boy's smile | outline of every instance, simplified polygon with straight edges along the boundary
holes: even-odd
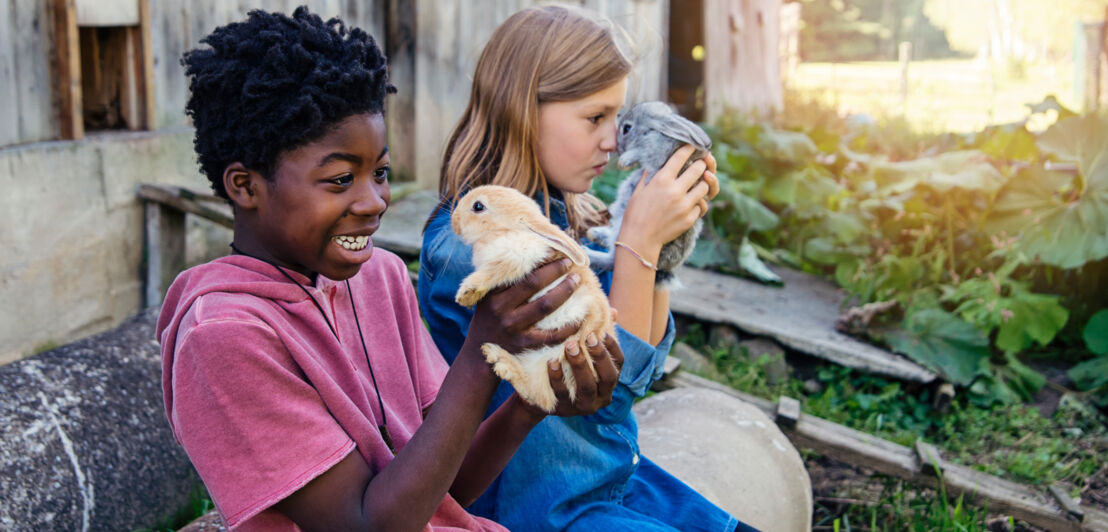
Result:
[[[347,279],[358,272],[362,264],[370,259],[373,249],[371,235],[378,229],[381,216],[388,207],[390,196],[388,181],[389,160],[382,114],[356,114],[338,123],[327,134],[313,142],[283,153],[278,160],[270,181],[251,171],[250,199],[240,202],[233,193],[236,208],[235,243],[245,253],[274,262],[310,277],[318,273],[335,280]]]

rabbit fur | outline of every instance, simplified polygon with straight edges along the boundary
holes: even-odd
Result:
[[[712,141],[699,126],[678,114],[667,104],[657,101],[649,101],[634,105],[620,118],[617,128],[618,163],[621,168],[640,166],[619,185],[616,198],[609,207],[610,219],[608,226],[596,226],[588,229],[587,238],[603,245],[608,251],[585,250],[594,266],[603,270],[610,270],[614,267],[615,249],[614,244],[621,228],[623,215],[630,197],[644,175],[648,176],[646,182],[665,164],[676,150],[685,144],[692,144],[696,149],[679,171],[683,172],[691,163],[706,157]],[[677,288],[679,284],[674,272],[692,253],[703,224],[699,217],[690,229],[662,247],[657,263],[656,284],[666,288]]]
[[[571,339],[577,341],[594,377],[596,372],[584,341],[591,332],[602,342],[605,334],[615,335],[614,324],[607,298],[581,246],[545,217],[534,200],[512,188],[487,185],[474,188],[460,199],[451,216],[452,229],[461,239],[472,247],[475,271],[463,280],[456,294],[456,301],[463,306],[473,306],[491,290],[515,283],[552,256],[566,256],[573,262],[566,276],[576,272],[580,277],[579,286],[564,304],[536,324],[537,329],[557,329],[570,324],[580,323],[579,331]],[[484,343],[481,351],[498,376],[510,382],[523,399],[547,412],[553,412],[557,401],[549,379],[547,364],[550,359],[557,359],[561,365],[570,400],[576,398],[576,383],[564,352],[564,343],[512,354],[493,343]],[[531,300],[539,297],[561,282],[563,276],[536,294]]]

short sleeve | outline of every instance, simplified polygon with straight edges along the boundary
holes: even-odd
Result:
[[[236,319],[224,319],[195,325],[179,340],[173,365],[171,422],[175,434],[202,478],[215,504],[230,526],[235,527],[289,495],[336,464],[354,449],[355,444],[330,414],[316,390],[309,384],[276,334],[265,323]]]

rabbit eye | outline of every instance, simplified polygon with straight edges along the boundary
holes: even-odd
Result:
[[[622,131],[623,134],[627,134],[631,130],[632,126],[631,124],[624,124]]]
[[[485,210],[485,206],[482,202],[478,201],[475,201],[471,209],[475,212],[481,212]]]

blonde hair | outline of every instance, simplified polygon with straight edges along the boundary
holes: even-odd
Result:
[[[548,217],[550,190],[536,153],[539,105],[543,103],[574,101],[609,87],[630,75],[632,64],[625,35],[617,26],[579,7],[547,5],[522,10],[512,15],[497,28],[486,45],[476,65],[469,102],[446,147],[440,174],[440,207],[454,205],[465,191],[481,185],[494,184],[514,188],[530,196],[542,191],[546,199],[545,210]],[[590,195],[564,193],[571,234],[578,235],[590,226],[605,222],[604,204]]]

